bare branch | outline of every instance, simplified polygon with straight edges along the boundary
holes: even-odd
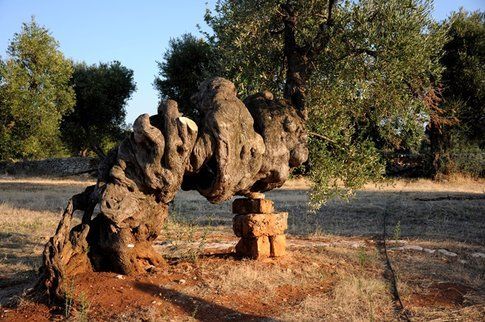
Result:
[[[327,141],[331,143],[332,143],[332,145],[342,150],[342,151],[346,151],[346,149],[339,144],[339,143],[334,140],[331,139],[324,135],[318,133],[312,132],[309,131],[308,134],[309,135],[317,138],[321,140]]]
[[[336,59],[336,61],[340,61],[348,57],[352,56],[356,56],[362,54],[366,54],[374,58],[377,58],[377,51],[364,48],[357,48],[349,50],[347,53],[346,53]]]

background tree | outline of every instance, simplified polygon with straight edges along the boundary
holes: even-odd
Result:
[[[164,54],[162,62],[158,62],[159,76],[155,79],[154,86],[159,92],[161,99],[171,98],[178,102],[180,110],[187,115],[193,118],[197,117],[196,112],[191,102],[191,96],[196,93],[200,82],[209,77],[216,75],[219,68],[215,50],[211,43],[190,34],[185,34],[178,38],[170,39],[169,48]]]
[[[445,36],[431,17],[432,1],[425,0],[355,1],[309,0],[221,1],[217,3],[215,11],[206,13],[206,21],[212,27],[226,77],[234,80],[243,95],[267,89],[292,101],[293,105],[309,112],[308,125],[313,135],[311,141],[311,178],[314,184],[312,198],[316,206],[334,194],[347,195],[367,181],[379,178],[383,172],[383,160],[379,151],[416,150],[424,134],[424,123],[429,117],[429,109],[425,99],[438,83],[442,69],[439,60]]]
[[[457,111],[457,116],[460,121],[460,130],[464,138],[478,144],[481,148],[485,148],[485,99],[485,12],[469,12],[461,11],[451,16],[445,23],[448,28],[449,39],[444,46],[444,54],[441,61],[445,68],[442,79],[443,85],[443,99],[453,105],[461,105]]]
[[[72,153],[86,155],[89,151],[93,151],[99,155],[103,155],[111,147],[124,137],[125,129],[126,104],[136,87],[133,77],[133,71],[125,67],[118,61],[103,63],[89,66],[83,63],[75,65],[72,81],[76,96],[76,104],[73,110],[63,118],[61,126],[62,136]]]
[[[443,87],[441,108],[446,119],[458,121],[445,128],[439,135],[439,139],[446,143],[440,147],[430,139],[430,149],[438,151],[436,158],[439,165],[435,168],[434,175],[441,172],[460,171],[468,172],[477,175],[485,173],[485,165],[483,159],[485,143],[485,13],[460,11],[452,15],[442,26],[447,29],[448,39],[444,46],[444,54],[441,61],[445,69],[443,73],[442,81]]]
[[[39,26],[33,18],[30,23],[24,23],[20,33],[15,34],[7,50],[8,58],[0,63],[0,159],[39,158],[58,155],[63,153],[59,132],[59,124],[63,114],[69,111],[75,103],[74,93],[69,83],[73,69],[70,61],[66,59],[59,50],[59,45],[46,28]]]

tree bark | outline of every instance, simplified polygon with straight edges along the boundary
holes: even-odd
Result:
[[[280,5],[283,12],[282,21],[284,26],[283,30],[284,52],[287,67],[286,70],[286,77],[284,91],[284,98],[289,100],[294,107],[299,111],[305,119],[307,118],[306,105],[306,92],[307,84],[312,72],[312,66],[317,56],[321,54],[328,44],[331,38],[330,28],[333,26],[333,17],[332,12],[336,4],[337,0],[329,0],[326,15],[326,20],[320,25],[319,32],[315,37],[311,43],[299,45],[296,38],[298,18],[298,15],[294,7],[289,0]]]
[[[274,100],[272,93],[262,93],[249,97],[244,104],[237,96],[234,84],[222,78],[213,78],[202,83],[194,100],[201,114],[199,126],[191,120],[180,115],[176,101],[169,100],[161,104],[156,115],[150,117],[145,114],[138,117],[133,126],[133,133],[107,155],[99,167],[97,184],[70,199],[55,234],[45,246],[40,279],[35,289],[45,292],[51,301],[62,301],[66,286],[77,274],[99,271],[108,271],[123,274],[135,274],[150,271],[164,265],[164,260],[152,247],[152,242],[158,237],[168,213],[168,203],[172,201],[179,188],[197,190],[211,202],[216,203],[228,200],[235,195],[250,195],[256,192],[269,190],[283,185],[289,174],[291,167],[296,167],[305,162],[308,156],[306,127],[300,112],[285,100]],[[74,211],[82,211],[82,223],[71,228]]]
[[[287,3],[280,5],[286,14],[283,18],[284,28],[283,32],[284,40],[284,53],[287,65],[285,86],[284,91],[284,97],[290,101],[294,107],[301,111],[305,111],[306,98],[305,91],[307,83],[308,73],[308,60],[304,49],[298,46],[297,44],[295,35],[297,23],[297,16],[292,5],[287,2]]]
[[[45,246],[40,277],[36,289],[46,293],[51,301],[62,300],[67,282],[80,273],[95,271],[108,271],[126,274],[145,272],[165,263],[162,256],[153,250],[151,244],[157,237],[168,214],[168,204],[180,187],[189,158],[197,136],[197,126],[192,121],[181,116],[174,101],[168,101],[159,107],[159,113],[151,119],[145,114],[138,117],[134,124],[133,134],[122,142],[118,148],[111,151],[101,164],[97,184],[86,189],[83,193],[76,195],[70,199],[55,234]],[[71,228],[73,213],[78,210],[83,212],[82,223]]]

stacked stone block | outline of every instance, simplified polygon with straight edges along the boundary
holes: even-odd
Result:
[[[236,199],[233,203],[233,212],[236,216],[233,219],[233,228],[235,235],[241,238],[236,247],[236,253],[241,256],[255,259],[259,259],[269,257],[277,257],[285,255],[286,243],[286,239],[284,234],[287,227],[287,221],[288,213],[284,212],[275,212],[273,202],[270,200],[260,197],[255,199],[243,198]]]

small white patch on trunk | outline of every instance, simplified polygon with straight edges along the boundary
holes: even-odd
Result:
[[[198,127],[196,123],[194,121],[187,117],[179,117],[178,119],[183,125],[187,125],[193,132],[198,131]]]

